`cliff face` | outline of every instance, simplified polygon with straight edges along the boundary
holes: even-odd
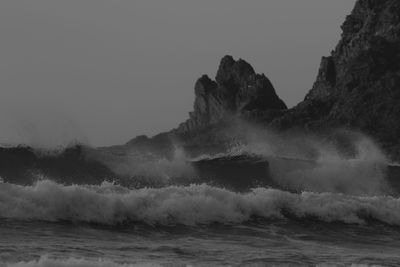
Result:
[[[285,110],[286,106],[282,100],[277,96],[271,83],[267,77],[263,74],[256,74],[253,68],[245,61],[241,59],[236,61],[230,56],[225,56],[222,59],[218,69],[215,81],[211,80],[207,75],[204,75],[195,82],[195,95],[194,110],[190,114],[190,118],[185,122],[181,124],[177,130],[178,133],[189,133],[213,125],[237,115],[246,117],[263,116],[268,116],[273,117],[276,111]]]
[[[400,0],[359,0],[354,9],[342,26],[343,31],[342,38],[336,48],[329,57],[323,57],[317,79],[311,91],[306,95],[305,100],[270,124],[280,129],[286,129],[294,127],[307,128],[313,130],[330,127],[348,127],[360,130],[374,137],[388,150],[398,150],[400,131]]]
[[[223,57],[214,80],[205,75],[198,79],[195,85],[195,97],[194,108],[188,120],[172,131],[147,140],[145,143],[165,143],[167,148],[172,147],[172,142],[164,141],[172,139],[180,141],[184,145],[192,147],[216,147],[222,142],[219,137],[224,135],[224,122],[229,122],[232,117],[245,118],[279,130],[302,129],[325,132],[330,129],[345,128],[358,130],[371,136],[388,152],[395,158],[400,159],[400,0],[358,0],[353,11],[346,19],[342,27],[343,31],[341,40],[331,55],[322,58],[318,75],[313,87],[302,102],[290,110],[276,94],[274,89],[267,77],[255,73],[254,69],[245,61],[241,59],[236,61],[230,56]],[[136,141],[125,146],[137,149],[138,145]]]

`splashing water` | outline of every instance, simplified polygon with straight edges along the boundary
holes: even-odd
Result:
[[[274,189],[262,188],[257,188],[248,193],[235,193],[227,190],[205,185],[195,185],[184,187],[173,186],[164,188],[154,189],[148,188],[132,190],[106,183],[100,186],[63,186],[50,181],[41,181],[33,186],[21,186],[9,184],[0,184],[0,218],[26,220],[86,222],[110,225],[133,222],[139,222],[152,225],[158,224],[165,225],[192,225],[218,223],[229,224],[240,224],[258,217],[267,219],[272,218],[283,218],[288,215],[298,218],[307,218],[312,217],[322,221],[362,224],[367,220],[372,219],[386,223],[400,226],[400,200],[392,197],[360,197],[331,193],[309,193],[295,194]]]

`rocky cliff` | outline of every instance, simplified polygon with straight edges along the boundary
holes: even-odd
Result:
[[[221,61],[216,76],[215,81],[204,75],[195,82],[195,93],[194,110],[190,113],[190,117],[186,122],[182,123],[176,131],[179,134],[193,132],[229,119],[236,116],[243,116],[248,118],[261,117],[270,121],[281,111],[287,109],[285,104],[277,95],[274,88],[268,78],[263,74],[256,74],[251,65],[242,59],[236,61],[230,56],[224,56]]]
[[[315,84],[303,101],[270,124],[279,129],[289,129],[295,127],[316,130],[337,127],[344,127],[360,130],[372,136],[389,152],[396,157],[400,156],[396,154],[400,149],[400,0],[359,0],[351,14],[346,19],[342,27],[343,31],[341,40],[329,57],[323,57]]]
[[[339,43],[329,56],[322,58],[316,81],[304,100],[293,108],[289,109],[277,95],[271,83],[265,75],[256,74],[253,68],[245,61],[241,59],[236,61],[230,56],[223,56],[214,81],[204,74],[195,84],[195,94],[194,109],[190,114],[189,119],[174,130],[146,140],[145,144],[164,143],[167,151],[173,144],[164,140],[179,140],[181,144],[192,147],[217,147],[222,141],[219,137],[225,123],[236,117],[244,118],[281,131],[297,129],[328,133],[332,129],[344,128],[358,130],[371,136],[394,158],[400,159],[400,0],[358,0],[352,12],[346,19],[342,27],[343,33]],[[137,149],[139,142],[135,139],[125,146]]]

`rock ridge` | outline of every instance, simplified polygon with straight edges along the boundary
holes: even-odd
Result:
[[[211,140],[216,139],[219,131],[214,130],[235,116],[260,123],[264,126],[282,131],[297,129],[315,132],[327,132],[331,129],[353,129],[367,134],[375,140],[395,159],[400,159],[400,0],[358,0],[353,10],[343,23],[341,39],[330,55],[322,58],[315,83],[302,102],[289,110],[279,97],[268,78],[263,74],[257,74],[251,65],[242,59],[235,60],[231,55],[222,58],[214,81],[205,74],[195,82],[195,98],[193,111],[189,115],[189,119],[170,132],[158,135],[156,140],[179,139],[192,145],[203,146]],[[151,143],[154,138],[145,141]]]
[[[301,103],[289,110],[282,116],[276,119],[269,125],[282,130],[289,129],[294,127],[308,129],[313,131],[326,128],[343,127],[359,130],[371,136],[381,144],[391,154],[399,154],[400,142],[398,138],[400,134],[400,0],[358,0],[352,12],[346,19],[342,27],[343,32],[340,41],[330,56],[322,58],[317,78],[312,88]]]

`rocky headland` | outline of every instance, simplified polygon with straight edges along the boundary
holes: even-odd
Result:
[[[221,139],[218,134],[224,126],[238,117],[278,131],[302,130],[308,132],[329,134],[331,129],[349,129],[367,134],[371,137],[394,159],[400,159],[400,2],[396,0],[358,0],[351,14],[346,19],[342,26],[343,33],[340,41],[330,55],[322,58],[319,71],[315,83],[302,102],[289,110],[279,97],[269,79],[263,74],[257,74],[248,62],[242,59],[235,60],[230,56],[223,57],[218,68],[215,81],[204,74],[195,84],[195,94],[194,109],[189,115],[189,119],[170,132],[158,135],[152,140],[159,141],[161,136],[165,139],[178,140],[186,147],[218,146]],[[138,138],[126,144],[133,149],[132,142],[138,144]],[[151,143],[149,138],[144,142]]]
[[[272,122],[269,126],[284,130],[299,127],[313,131],[332,128],[343,127],[358,130],[369,135],[383,147],[385,151],[395,158],[400,158],[400,13],[400,2],[396,0],[358,0],[351,14],[346,19],[342,27],[342,38],[331,55],[322,58],[318,75],[313,87],[302,102]]]

